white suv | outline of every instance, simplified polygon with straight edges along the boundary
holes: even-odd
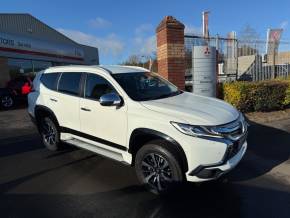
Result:
[[[60,148],[62,141],[80,147],[121,162],[135,166],[137,176],[142,183],[155,193],[167,192],[175,184],[185,181],[197,182],[215,179],[235,167],[242,158],[246,150],[247,124],[243,115],[230,105],[218,99],[199,96],[182,91],[166,80],[155,74],[143,68],[124,66],[66,66],[62,67],[53,67],[39,73],[33,81],[34,91],[28,95],[29,105],[28,111],[38,128],[45,146],[52,151]]]

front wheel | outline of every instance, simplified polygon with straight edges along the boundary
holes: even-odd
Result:
[[[52,151],[54,151],[59,150],[60,146],[60,136],[58,128],[56,123],[49,117],[44,117],[41,121],[40,128],[40,132],[42,139],[43,143],[46,147],[48,149]]]
[[[164,194],[169,192],[175,186],[183,181],[183,174],[180,162],[175,154],[166,148],[167,142],[157,140],[159,141],[154,141],[143,146],[137,153],[135,160],[135,168],[137,176],[140,182],[146,186],[150,191],[156,194]]]

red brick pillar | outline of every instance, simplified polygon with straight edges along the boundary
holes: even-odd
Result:
[[[158,26],[156,30],[157,38],[157,50],[158,72],[159,74],[170,81],[178,87],[184,91],[185,85],[185,62],[184,39],[184,25],[173,17],[171,16],[166,16],[161,22]]]

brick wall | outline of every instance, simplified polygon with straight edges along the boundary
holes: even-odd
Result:
[[[184,25],[173,17],[171,16],[166,16],[161,22],[158,26],[156,30],[157,38],[157,50],[158,72],[159,74],[170,81],[184,91],[185,85],[185,62],[184,39]]]

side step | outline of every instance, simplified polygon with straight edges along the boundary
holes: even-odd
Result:
[[[75,138],[71,138],[73,139],[66,140],[63,142],[70,144],[71,144],[78,147],[91,151],[95,153],[106,157],[109,158],[113,159],[120,162],[124,162],[124,160],[122,156],[122,154],[109,150],[108,149],[102,148],[96,145],[85,142]]]

